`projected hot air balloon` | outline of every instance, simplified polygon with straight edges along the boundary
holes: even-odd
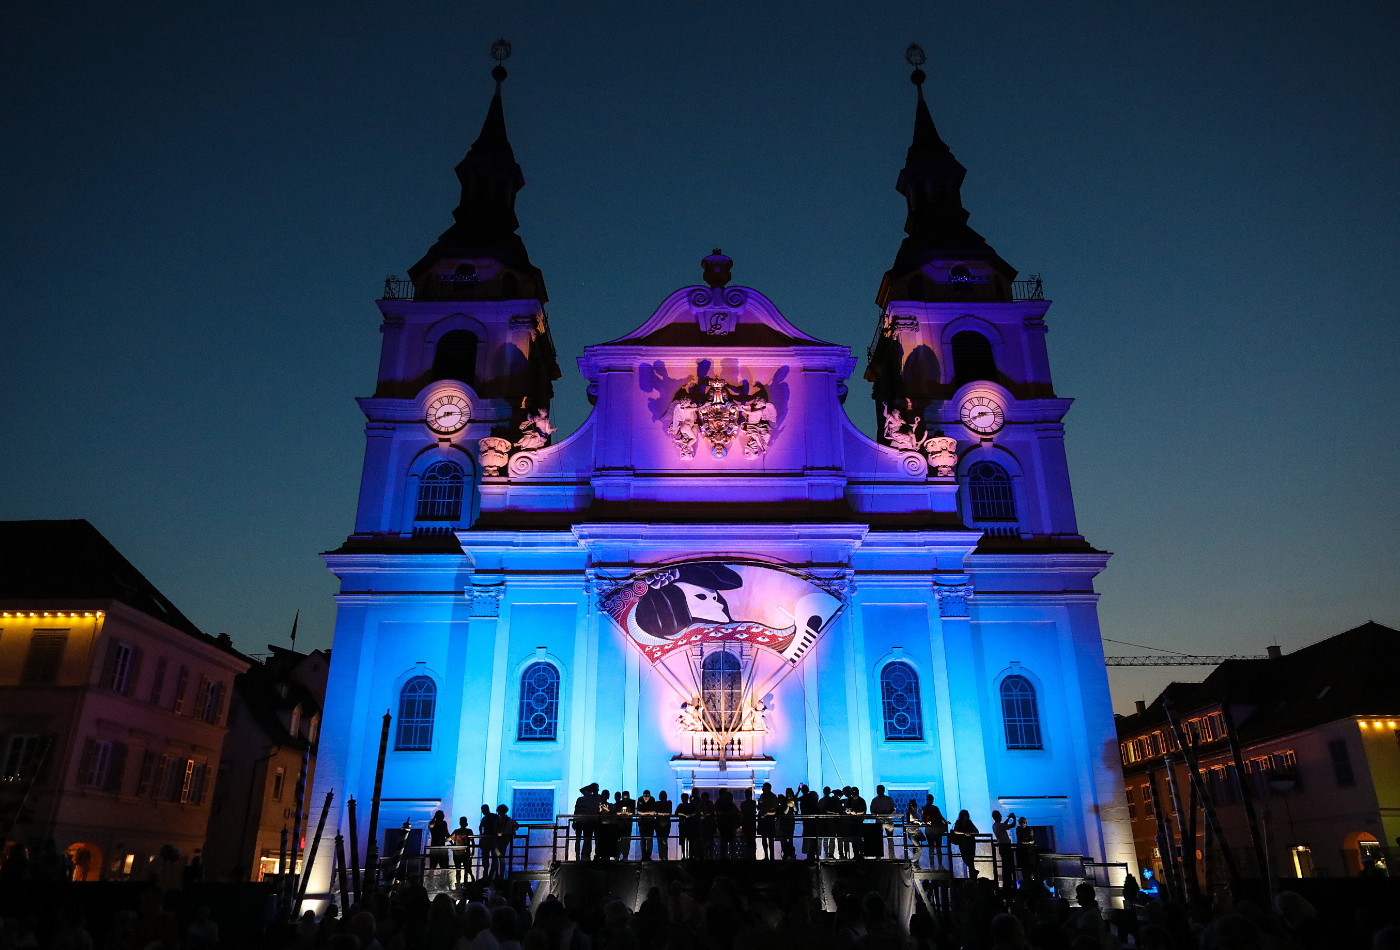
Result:
[[[603,593],[599,605],[623,634],[636,646],[676,694],[684,730],[703,733],[711,741],[704,744],[722,764],[735,748],[731,741],[739,733],[764,731],[765,700],[820,638],[844,606],[842,600],[801,573],[766,565],[693,559],[644,571],[621,581]]]

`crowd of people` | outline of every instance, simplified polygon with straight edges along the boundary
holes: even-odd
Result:
[[[852,948],[856,950],[1122,950],[1331,950],[1349,947],[1400,950],[1395,902],[1376,901],[1353,908],[1350,919],[1323,919],[1304,897],[1285,890],[1266,903],[1197,897],[1185,903],[1151,898],[1129,885],[1122,908],[1101,906],[1093,886],[1081,885],[1073,901],[1034,891],[1006,891],[987,878],[953,880],[943,902],[916,901],[912,915],[897,914],[884,898],[837,884],[827,901],[802,890],[776,894],[740,886],[736,879],[720,874],[703,886],[678,878],[666,888],[653,887],[635,910],[615,894],[586,899],[570,894],[531,902],[523,889],[497,891],[481,883],[460,898],[444,893],[431,897],[418,876],[372,891],[342,915],[333,904],[319,917],[309,910],[296,921],[274,920],[250,937],[229,937],[234,921],[214,919],[207,906],[183,902],[178,890],[142,892],[135,910],[119,912],[106,926],[90,926],[77,896],[84,885],[72,883],[61,902],[33,907],[30,917],[9,917],[0,926],[0,950],[49,947],[60,950],[212,950],[249,947],[276,950],[761,950]]]
[[[777,793],[766,781],[756,796],[753,789],[682,793],[674,804],[663,790],[656,798],[647,789],[635,800],[628,791],[610,792],[594,783],[581,788],[571,816],[574,860],[621,860],[630,858],[634,839],[638,846],[638,860],[668,860],[673,840],[677,858],[711,860],[908,858],[922,868],[926,851],[929,869],[943,868],[947,849],[956,847],[964,877],[978,875],[976,845],[982,834],[965,809],[951,826],[930,794],[923,803],[910,799],[901,807],[880,784],[868,804],[858,787],[823,787],[820,793],[804,784]],[[992,830],[1000,866],[1012,870],[1020,863],[1033,864],[1037,851],[1033,830],[1024,818],[992,812]]]

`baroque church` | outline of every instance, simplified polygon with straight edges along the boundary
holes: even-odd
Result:
[[[375,784],[384,712],[390,713],[382,780],[385,823],[423,825],[439,807],[453,819],[504,802],[519,821],[552,820],[585,784],[657,794],[761,786],[886,786],[899,805],[930,793],[949,817],[966,808],[985,827],[992,808],[1027,817],[1051,849],[1112,862],[1133,856],[1093,585],[1109,557],[1078,534],[1063,441],[1068,399],[1055,394],[1045,344],[1048,301],[970,227],[959,191],[966,172],[936,131],[916,67],[913,137],[895,187],[907,202],[906,236],[877,287],[878,327],[862,380],[850,347],[808,336],[758,290],[730,282],[731,261],[718,250],[703,259],[700,284],[679,288],[624,336],[587,347],[578,358],[593,412],[573,434],[557,432],[548,413],[559,369],[547,319],[545,282],[517,233],[516,197],[525,180],[506,133],[500,64],[482,130],[456,169],[462,192],[451,225],[380,301],[383,341],[375,392],[358,400],[366,418],[364,466],[354,533],[324,560],[341,582],[316,787],[337,793],[324,838],[348,832],[346,798],[359,800],[361,835]],[[847,416],[848,394],[862,405],[869,384],[879,437],[866,437]]]

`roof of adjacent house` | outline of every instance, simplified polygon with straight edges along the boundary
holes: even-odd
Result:
[[[16,601],[109,600],[120,602],[182,631],[218,643],[202,631],[177,608],[87,520],[0,521],[0,551],[4,551],[5,570],[0,572],[0,600]]]
[[[1201,683],[1171,683],[1143,712],[1117,717],[1118,737],[1125,740],[1160,728],[1167,722],[1165,706],[1169,701],[1182,718],[1229,703],[1242,742],[1290,733],[1351,716],[1393,715],[1400,712],[1400,693],[1395,686],[1395,671],[1400,668],[1400,631],[1374,622],[1369,622],[1290,653],[1268,658],[1230,660],[1220,664]]]

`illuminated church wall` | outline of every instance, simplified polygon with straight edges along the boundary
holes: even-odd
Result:
[[[587,782],[638,793],[763,783],[928,789],[949,815],[965,807],[984,825],[994,807],[1054,826],[1059,849],[1125,861],[1131,851],[1092,582],[1109,558],[1078,536],[1062,436],[1070,401],[1054,394],[1044,342],[1048,304],[1034,287],[1013,292],[1014,273],[953,210],[911,206],[907,240],[880,287],[877,337],[861,382],[850,347],[808,337],[756,289],[729,284],[730,261],[717,252],[703,261],[705,284],[678,289],[624,337],[589,346],[577,360],[595,409],[575,433],[556,432],[547,415],[558,367],[545,314],[543,280],[515,234],[514,195],[524,181],[505,136],[499,86],[481,135],[457,170],[464,192],[452,226],[410,271],[412,285],[381,300],[383,351],[374,395],[364,398],[366,452],[354,534],[324,559],[342,583],[316,784],[338,791],[326,842],[346,826],[345,796],[357,797],[364,831],[384,711],[392,714],[381,826],[424,821],[438,808],[474,819],[481,804],[531,802],[560,813]],[[939,193],[956,195],[962,168],[939,141],[921,96],[902,194],[918,176],[944,176]],[[869,411],[864,385],[874,398],[878,437],[863,435],[847,414]]]

